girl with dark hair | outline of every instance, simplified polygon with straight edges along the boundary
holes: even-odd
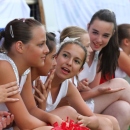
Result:
[[[21,92],[9,97],[16,98],[20,99],[19,100],[18,102],[8,102],[5,104],[0,104],[0,109],[2,110],[11,111],[9,112],[15,116],[14,120],[16,124],[21,130],[28,129],[33,129],[38,130],[43,129],[47,130],[52,128],[51,126],[47,126],[46,122],[52,125],[56,122],[61,123],[62,119],[55,115],[43,111],[36,106],[33,96],[32,91],[30,68],[31,67],[39,67],[44,65],[45,60],[46,56],[49,51],[47,46],[46,45],[46,34],[44,26],[39,22],[33,19],[15,19],[7,24],[5,31],[1,33],[0,37],[5,39],[4,40],[2,47],[3,47],[2,52],[4,52],[5,53],[0,53],[0,84],[5,84],[9,82],[16,81],[17,81],[17,85],[19,85],[19,91]],[[29,75],[28,77],[25,75]]]
[[[130,87],[128,83],[124,80],[122,79],[118,79],[118,78],[110,80],[113,76],[115,72],[118,62],[119,53],[118,36],[116,20],[115,13],[107,9],[103,9],[98,11],[92,16],[92,17],[89,24],[88,25],[88,31],[90,38],[90,45],[93,51],[92,51],[90,55],[89,62],[84,66],[84,70],[78,75],[79,80],[80,80],[79,84],[80,84],[78,88],[79,88],[80,93],[85,101],[88,99],[93,98],[95,102],[94,103],[94,112],[97,113],[101,113],[107,115],[111,115],[117,118],[118,121],[120,126],[121,130],[127,130],[130,123],[129,112],[130,114],[130,98],[128,92],[130,92]],[[99,85],[99,84],[101,76],[105,81],[109,81]],[[85,91],[89,89],[87,88],[91,89],[89,91]],[[123,118],[122,120],[122,114],[124,114]],[[122,89],[125,89],[121,91],[118,91]]]

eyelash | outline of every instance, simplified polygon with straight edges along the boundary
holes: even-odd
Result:
[[[93,32],[93,34],[98,34],[98,32]],[[108,38],[109,36],[104,35],[105,38]]]

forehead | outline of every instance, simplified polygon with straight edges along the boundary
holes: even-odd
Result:
[[[89,34],[88,33],[84,33],[86,34],[81,35],[81,41],[84,46],[88,45],[90,42]]]
[[[85,53],[84,51],[79,45],[75,44],[68,44],[60,51],[63,52],[68,52],[71,56],[76,57],[82,60],[84,59]]]
[[[32,31],[32,40],[34,40],[41,41],[39,40],[43,41],[41,40],[45,41],[46,39],[46,34],[44,26],[37,26],[33,28]]]
[[[96,30],[100,32],[105,33],[111,34],[113,32],[114,28],[114,24],[111,22],[107,22],[99,19],[95,19],[91,25],[90,24],[90,28]]]

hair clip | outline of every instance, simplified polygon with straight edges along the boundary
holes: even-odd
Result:
[[[10,34],[12,38],[14,38],[13,29],[11,24],[10,26]]]

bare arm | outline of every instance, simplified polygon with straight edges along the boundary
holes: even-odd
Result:
[[[94,115],[94,114],[89,108],[82,98],[79,92],[75,86],[74,86],[72,82],[69,82],[68,90],[67,95],[67,99],[72,107],[76,109],[78,113],[86,117],[84,118],[79,118],[78,116],[78,122],[85,124],[85,126],[88,126],[90,128],[95,129],[99,126],[97,117]]]
[[[118,59],[118,63],[121,70],[123,70],[129,77],[130,75],[130,58],[125,52],[121,51],[120,50],[120,55]]]
[[[17,95],[10,96],[10,98],[16,98],[20,100],[17,102],[7,102],[6,104],[11,114],[12,113],[14,115],[15,119],[14,119],[16,123],[20,129],[31,129],[39,127],[45,125],[45,123],[43,122],[31,115],[30,114],[27,109],[19,93],[15,94]],[[16,78],[13,70],[11,65],[8,62],[4,61],[0,61],[0,82],[1,84],[5,84],[13,81],[16,81]],[[26,93],[27,95],[29,94],[27,93]]]
[[[62,119],[55,115],[54,115],[42,110],[36,106],[36,105],[32,91],[31,80],[31,74],[28,74],[27,82],[26,82],[22,91],[21,95],[26,106],[31,115],[32,115],[37,118],[43,121],[52,125],[56,122],[58,122],[60,124],[62,121]]]

